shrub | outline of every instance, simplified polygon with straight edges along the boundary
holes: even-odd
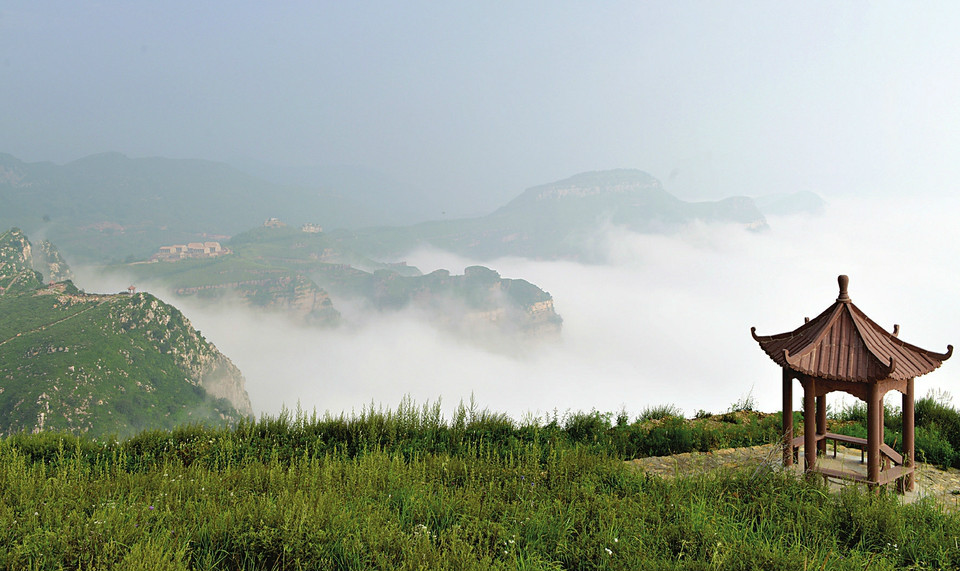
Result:
[[[607,430],[611,428],[610,417],[610,413],[603,414],[595,410],[589,413],[574,413],[569,415],[565,422],[564,430],[573,442],[598,442]]]
[[[653,420],[659,420],[671,417],[683,418],[682,410],[678,407],[672,404],[666,404],[664,405],[652,406],[644,408],[638,419],[641,422]]]
[[[932,463],[942,467],[956,467],[960,464],[957,452],[948,440],[941,434],[936,426],[924,427],[920,426],[916,428],[915,440],[916,460]]]

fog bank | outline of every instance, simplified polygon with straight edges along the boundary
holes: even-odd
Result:
[[[482,262],[508,278],[523,278],[550,292],[564,321],[562,341],[536,345],[520,356],[499,354],[441,332],[410,311],[372,316],[338,303],[348,325],[326,331],[293,325],[283,317],[221,307],[202,307],[194,300],[177,298],[138,283],[181,308],[196,326],[243,370],[255,411],[274,414],[284,406],[335,412],[357,410],[371,403],[394,406],[407,394],[419,402],[442,398],[446,412],[473,395],[479,405],[520,418],[528,413],[543,414],[573,410],[628,411],[633,417],[648,406],[671,403],[690,415],[701,409],[718,413],[751,393],[760,409],[770,411],[780,408],[780,371],[749,336],[753,325],[761,335],[790,331],[827,308],[837,298],[837,274],[849,274],[852,301],[887,330],[900,323],[902,340],[939,352],[960,341],[960,308],[952,301],[960,270],[956,261],[960,240],[951,216],[957,201],[932,203],[908,200],[836,200],[823,217],[770,218],[770,231],[755,233],[728,225],[692,225],[673,236],[640,235],[609,227],[603,241],[610,263],[600,266],[509,258]],[[457,274],[477,261],[423,248],[404,257],[425,272],[444,267]],[[955,369],[952,359],[941,369],[917,381],[918,395],[932,388],[954,390]],[[91,277],[80,285],[118,291],[130,284],[111,277],[108,284]]]

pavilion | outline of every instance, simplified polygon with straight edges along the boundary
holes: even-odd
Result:
[[[952,355],[952,345],[942,354],[925,350],[900,340],[898,324],[889,333],[869,318],[852,303],[847,291],[848,277],[842,274],[838,279],[840,290],[837,301],[818,316],[793,331],[769,336],[758,336],[754,326],[750,333],[771,359],[782,367],[783,449],[783,466],[792,466],[800,446],[804,446],[805,472],[863,482],[872,487],[903,479],[900,483],[901,490],[912,491],[914,486],[914,379],[934,370]],[[826,395],[834,391],[843,391],[867,403],[867,439],[826,432]],[[866,448],[867,475],[817,466],[817,452],[824,453],[828,439]],[[902,393],[902,449],[900,453],[884,443],[883,398],[891,389]],[[792,392],[794,378],[799,380],[803,390],[804,435],[795,439],[793,435]]]

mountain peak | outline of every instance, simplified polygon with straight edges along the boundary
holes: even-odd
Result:
[[[603,194],[619,194],[640,191],[664,191],[661,182],[647,172],[636,169],[613,169],[615,170],[593,171],[580,173],[566,179],[530,188],[523,194],[529,198],[531,196],[537,200],[554,199],[568,197],[582,197]]]

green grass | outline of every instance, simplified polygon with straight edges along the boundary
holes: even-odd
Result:
[[[948,393],[931,394],[915,401],[915,443],[917,460],[932,463],[942,467],[960,468],[960,412],[950,404],[951,398]],[[833,430],[839,433],[866,438],[866,407],[864,403],[857,402],[841,409],[835,416],[839,423]],[[884,435],[885,443],[900,451],[902,442],[902,430],[901,409],[885,404],[884,419],[885,428]]]
[[[960,519],[929,502],[902,507],[894,495],[875,495],[852,489],[834,496],[819,485],[769,470],[729,471],[670,480],[645,475],[619,459],[612,436],[629,424],[610,426],[609,415],[591,413],[518,424],[502,414],[462,406],[446,421],[437,404],[418,406],[406,399],[396,410],[369,409],[348,417],[285,415],[218,429],[191,426],[143,433],[125,441],[91,439],[58,434],[16,435],[0,440],[0,568],[15,569],[853,569],[956,568],[960,563]]]

